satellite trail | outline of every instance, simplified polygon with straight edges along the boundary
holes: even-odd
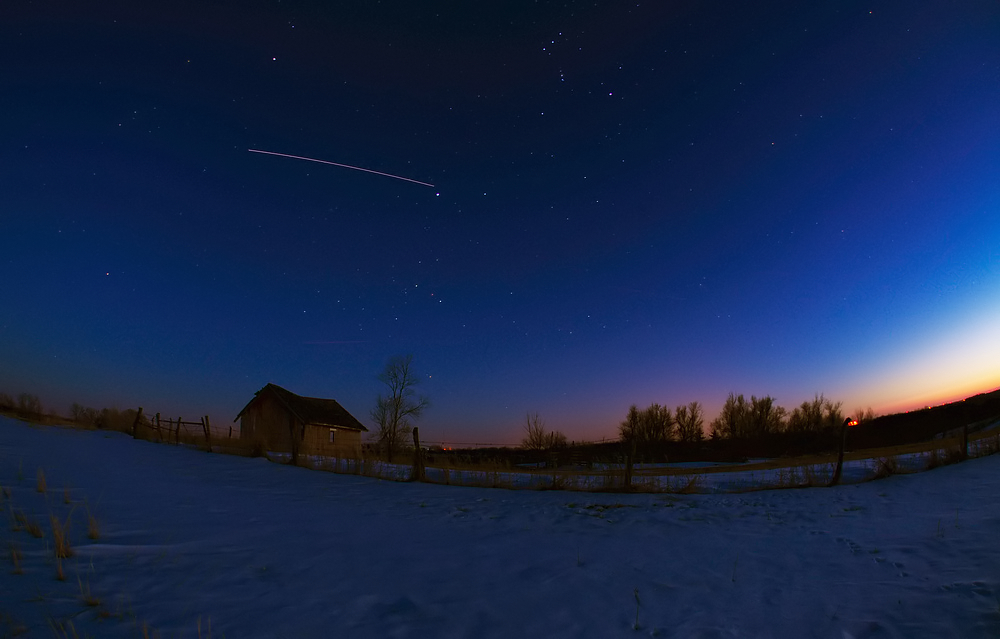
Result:
[[[250,148],[249,152],[264,154],[307,161],[340,167],[374,174],[395,179],[409,182],[433,188],[433,184],[405,177],[355,166],[318,159],[275,152]]]

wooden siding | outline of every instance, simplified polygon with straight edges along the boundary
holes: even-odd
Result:
[[[334,428],[335,437],[333,443],[330,442],[330,426],[310,424],[306,426],[305,439],[302,450],[303,454],[348,458],[361,458],[361,435],[360,431],[338,428]]]
[[[262,441],[268,450],[291,452],[290,421],[294,418],[281,403],[270,393],[261,393],[246,409],[241,418],[241,439],[252,441]],[[339,428],[335,428],[335,441],[330,443],[330,426],[310,424],[305,427],[304,437],[299,451],[301,455],[318,455],[349,458],[361,458],[361,432],[355,430]],[[298,436],[303,437],[301,422],[297,426]]]
[[[247,439],[251,441],[262,441],[269,450],[282,451],[291,451],[290,424],[291,416],[284,407],[269,393],[262,393],[245,411],[241,418],[241,439]]]

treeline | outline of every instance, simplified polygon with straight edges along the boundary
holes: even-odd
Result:
[[[16,400],[6,393],[0,393],[0,412],[12,414],[29,419],[40,419],[43,415],[43,408],[40,400],[38,396],[30,393],[21,393],[17,396]]]
[[[708,438],[713,444],[724,445],[771,442],[777,439],[801,441],[833,433],[845,420],[841,402],[832,402],[820,394],[790,411],[781,406],[770,396],[746,398],[743,394],[730,393],[718,417],[708,424]],[[655,402],[643,410],[632,404],[619,427],[619,438],[627,453],[642,461],[657,461],[664,458],[668,447],[680,444],[698,444],[706,437],[704,426],[703,409],[699,402],[692,402],[672,410]],[[871,421],[875,416],[870,408],[853,416],[860,423]]]
[[[644,409],[639,409],[635,404],[630,407],[625,419],[619,426],[619,437],[625,450],[626,455],[640,461],[658,461],[665,458],[667,445],[673,442],[696,444],[704,440],[704,410],[700,403],[695,401],[685,405],[678,406],[673,410],[666,406],[655,403]]]
[[[130,431],[135,422],[138,410],[134,409],[120,410],[116,408],[104,408],[99,410],[74,403],[71,408],[70,419],[79,425],[103,429],[116,430],[124,432]],[[140,423],[147,424],[148,420],[142,418]]]
[[[138,413],[136,409],[120,410],[116,408],[96,409],[73,403],[68,420],[82,426],[123,431],[130,431]],[[15,398],[6,393],[0,393],[0,412],[24,419],[52,423],[66,419],[59,416],[55,410],[44,412],[42,403],[38,395],[27,393],[20,393]],[[148,423],[148,420],[142,419],[141,423]]]
[[[819,393],[813,400],[805,401],[789,413],[786,409],[776,404],[774,398],[767,396],[760,398],[752,396],[748,402],[744,396],[730,393],[719,417],[710,424],[711,436],[726,439],[762,439],[772,435],[787,433],[798,434],[819,433],[836,429],[841,425],[847,416],[843,413],[842,402],[832,402]],[[868,422],[875,418],[874,412],[870,408],[858,412],[852,417],[859,423]]]

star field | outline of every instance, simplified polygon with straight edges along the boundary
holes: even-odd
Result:
[[[0,266],[7,302],[0,311],[0,392],[29,390],[60,411],[73,402],[199,414],[227,423],[256,389],[271,381],[302,395],[333,397],[364,421],[378,391],[377,372],[391,355],[411,353],[432,404],[421,425],[428,440],[517,442],[524,413],[533,411],[574,440],[612,436],[630,404],[703,402],[710,418],[729,392],[772,396],[789,408],[821,392],[853,409],[902,410],[999,386],[1000,258],[1000,155],[1000,10],[987,1],[955,5],[845,2],[827,6],[678,3],[535,2],[493,7],[456,2],[257,2],[239,4],[151,3],[80,8],[65,2],[0,7],[1,164],[0,207],[5,249]],[[248,148],[327,161],[337,166],[248,152]]]

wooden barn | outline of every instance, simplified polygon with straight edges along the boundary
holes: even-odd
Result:
[[[239,421],[241,426],[240,438],[253,442],[259,441],[269,450],[291,452],[295,460],[299,454],[357,458],[361,457],[361,435],[368,429],[335,400],[299,396],[279,386],[269,383],[255,393],[254,397],[240,412],[234,421]]]

